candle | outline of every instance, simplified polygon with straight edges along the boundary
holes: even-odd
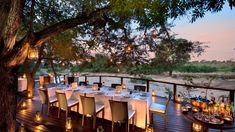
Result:
[[[176,98],[176,102],[179,103],[181,102],[181,99],[179,94]]]
[[[26,104],[25,100],[24,102],[23,100],[21,108],[24,109],[27,107]]]
[[[72,128],[72,123],[71,120],[72,122],[71,117],[68,117],[66,120],[66,130],[71,130]]]
[[[153,126],[152,125],[148,125],[147,130],[146,128],[146,132],[153,132]]]
[[[200,124],[194,123],[193,124],[193,131],[198,132],[200,132],[202,130],[202,126]]]
[[[39,111],[37,111],[35,115],[35,122],[39,124],[40,124],[42,120],[42,118]]]
[[[97,90],[98,86],[98,84],[93,84],[92,89],[92,90],[96,91],[94,90]]]
[[[152,96],[156,96],[157,95],[154,89],[152,89]]]
[[[26,76],[27,75],[23,74],[23,78],[26,78]]]
[[[126,85],[124,84],[122,84],[122,88],[125,89],[126,87]]]

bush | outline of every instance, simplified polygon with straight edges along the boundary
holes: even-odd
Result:
[[[179,67],[178,66],[177,71],[184,72],[200,73],[202,72],[204,73],[217,72],[218,70],[218,68],[216,67],[205,65],[184,65]]]

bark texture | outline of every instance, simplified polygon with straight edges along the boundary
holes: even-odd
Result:
[[[14,132],[15,130],[16,114],[16,103],[17,79],[17,64],[18,64],[23,61],[19,59],[15,59],[18,57],[14,55],[9,58],[9,53],[11,53],[15,44],[16,34],[19,28],[21,15],[23,10],[24,0],[1,0],[0,5],[0,19],[1,17],[0,24],[0,76],[0,103],[0,132]],[[25,55],[23,53],[26,49],[18,48],[18,52],[23,54],[21,57]],[[9,62],[14,62],[12,63]]]

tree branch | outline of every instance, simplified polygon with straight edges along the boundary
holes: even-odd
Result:
[[[99,19],[101,19],[102,14],[107,11],[110,10],[110,6],[105,7],[100,9],[98,9],[90,14],[90,15],[85,14],[85,13],[75,18],[67,19],[48,27],[45,29],[39,32],[35,33],[36,38],[35,39],[35,40],[31,45],[37,46],[40,45],[50,39],[51,37],[56,35],[66,30],[78,26],[76,25],[80,25],[88,23],[92,23]]]

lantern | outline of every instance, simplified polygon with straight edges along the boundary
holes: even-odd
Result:
[[[126,86],[127,85],[123,84],[121,85],[124,90],[126,87]]]
[[[153,88],[152,90],[152,96],[156,96],[157,95],[155,90]]]
[[[29,97],[27,98],[32,98],[32,94],[30,93],[29,92],[27,96]]]
[[[27,107],[26,103],[27,102],[23,101],[21,107],[22,109],[26,109]]]
[[[67,117],[66,122],[66,131],[70,131],[72,128],[72,122],[71,117]]]
[[[117,86],[115,90],[116,93],[119,94],[122,92],[122,86]]]
[[[26,76],[27,75],[23,74],[23,78],[26,78]]]
[[[154,130],[153,131],[153,126],[152,125],[148,125],[147,129],[146,127],[146,132],[153,132]]]
[[[97,90],[98,86],[98,84],[93,84],[92,89],[93,91]]]
[[[179,103],[181,102],[181,98],[179,94],[178,94],[176,98],[176,102]]]
[[[32,59],[37,59],[39,57],[38,52],[39,51],[35,48],[30,47],[28,51],[28,58],[34,60]]]
[[[38,88],[43,89],[44,88],[43,85],[39,85],[41,86]]]
[[[24,129],[24,124],[23,123],[20,125],[19,132],[26,132],[25,127]]]
[[[37,124],[41,124],[42,120],[42,119],[41,115],[39,111],[38,110],[35,114],[34,120]]]
[[[193,123],[193,127],[192,125],[193,128],[193,132],[198,132],[202,131],[202,125],[201,125],[197,123]]]

